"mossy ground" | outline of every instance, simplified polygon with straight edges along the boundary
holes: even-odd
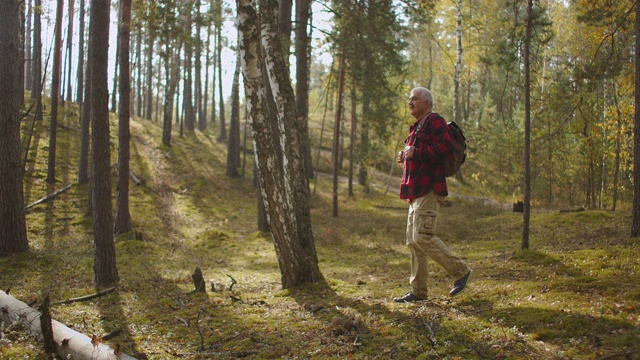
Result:
[[[121,328],[122,333],[107,343],[139,358],[160,359],[236,358],[479,359],[563,359],[640,358],[640,286],[638,241],[628,237],[631,219],[629,213],[596,211],[563,213],[534,210],[531,221],[531,250],[520,250],[522,216],[471,198],[450,197],[439,222],[441,237],[475,269],[469,288],[453,299],[446,295],[452,281],[436,263],[431,267],[430,300],[417,304],[395,304],[390,299],[407,292],[408,253],[404,245],[406,206],[395,194],[375,187],[367,195],[356,186],[355,197],[346,196],[346,184],[341,183],[338,218],[332,216],[331,180],[319,178],[312,201],[312,218],[320,265],[327,282],[283,290],[271,236],[256,231],[256,193],[251,178],[253,162],[247,158],[244,178],[226,178],[226,145],[210,130],[174,134],[171,148],[161,145],[161,126],[153,121],[135,119],[132,123],[131,171],[147,181],[145,186],[130,185],[130,207],[134,230],[143,236],[137,241],[134,231],[115,238],[120,281],[115,292],[91,301],[53,306],[53,318],[82,333],[102,335]],[[86,216],[87,186],[74,185],[69,191],[48,202],[33,207],[27,215],[30,252],[0,259],[0,287],[22,301],[40,304],[47,293],[53,302],[94,293],[91,219]],[[57,182],[53,185],[45,183],[48,139],[48,121],[36,123],[26,168],[25,195],[27,205],[63,186],[76,183],[80,140],[75,108],[64,109],[64,128],[58,128]],[[17,327],[7,327],[0,347],[0,358],[45,358],[39,347]],[[191,273],[200,266],[207,281],[207,294],[194,294]],[[452,192],[473,194],[473,188],[452,181]],[[115,164],[117,142],[114,117],[112,154]],[[25,140],[32,123],[29,118],[23,122]]]

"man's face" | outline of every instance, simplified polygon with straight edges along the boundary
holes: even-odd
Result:
[[[411,115],[417,119],[423,116],[427,111],[427,104],[428,104],[427,100],[423,100],[420,93],[412,91],[409,100],[408,104]]]

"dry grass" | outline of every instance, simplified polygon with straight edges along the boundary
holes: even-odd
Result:
[[[640,353],[640,282],[637,240],[628,238],[629,214],[591,211],[571,213],[533,212],[531,250],[520,251],[521,216],[470,198],[450,198],[451,207],[443,208],[440,224],[442,238],[474,268],[474,275],[468,289],[456,298],[446,296],[452,281],[438,265],[431,266],[430,300],[419,304],[395,304],[390,299],[407,291],[408,255],[404,245],[405,204],[391,191],[385,195],[385,175],[373,179],[384,182],[367,195],[357,186],[354,198],[346,196],[346,184],[341,183],[338,217],[331,217],[331,179],[319,179],[312,203],[312,218],[321,268],[327,282],[282,291],[273,244],[268,235],[256,232],[256,196],[251,179],[252,162],[248,159],[245,178],[230,179],[225,176],[226,146],[209,130],[174,137],[172,148],[162,147],[160,124],[137,120],[132,123],[132,171],[148,185],[131,187],[131,210],[135,231],[142,233],[142,242],[131,233],[115,239],[120,279],[116,292],[92,301],[54,306],[53,317],[80,332],[100,335],[122,328],[122,334],[106,343],[119,344],[125,353],[148,359],[249,358],[466,359],[562,359],[637,358]],[[95,292],[93,281],[93,257],[91,219],[84,216],[87,203],[87,187],[74,185],[68,193],[35,207],[27,215],[30,252],[0,259],[0,287],[25,302],[40,303],[47,293],[54,302]],[[25,189],[28,204],[55,190],[76,181],[79,132],[59,128],[57,185],[45,184],[48,131],[46,122],[36,124],[36,141],[31,145]],[[0,348],[0,358],[44,358],[39,346],[26,337],[20,328],[6,328]],[[192,294],[191,272],[200,266],[207,281],[207,294]],[[471,194],[474,190],[452,182],[452,190]],[[63,123],[77,127],[71,115]]]

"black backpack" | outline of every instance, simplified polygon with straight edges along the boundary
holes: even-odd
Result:
[[[454,176],[458,171],[461,165],[465,162],[466,156],[466,139],[460,127],[453,121],[452,121],[447,124],[451,132],[453,143],[453,148],[452,155],[447,158],[442,164],[443,175],[446,177]]]

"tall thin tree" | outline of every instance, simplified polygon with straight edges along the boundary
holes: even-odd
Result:
[[[307,178],[312,178],[314,173],[312,164],[311,145],[309,135],[308,117],[309,107],[309,67],[310,37],[307,30],[312,28],[308,23],[310,19],[311,11],[311,0],[296,0],[295,44],[296,66],[296,108],[299,120],[301,136],[302,136],[302,149],[306,173]]]
[[[114,224],[114,234],[119,234],[131,231],[131,217],[129,207],[129,180],[130,140],[131,136],[130,131],[130,101],[131,97],[130,74],[130,63],[129,59],[130,47],[131,19],[131,4],[132,0],[120,0],[120,15],[118,32],[120,72],[119,93],[119,108],[118,115],[119,119],[118,134],[119,141],[118,152],[118,172],[116,186],[116,204]]]
[[[23,167],[21,161],[20,122],[20,101],[19,94],[22,90],[20,86],[19,72],[15,71],[22,60],[20,42],[20,33],[19,0],[2,0],[0,4],[0,49],[1,54],[0,61],[0,182],[3,186],[0,186],[0,258],[27,250],[28,246],[24,207],[23,178]]]
[[[525,110],[524,157],[523,161],[524,167],[524,197],[523,226],[521,246],[522,249],[529,249],[529,244],[530,222],[531,176],[530,164],[531,134],[531,113],[530,90],[531,86],[530,75],[531,70],[530,59],[530,54],[532,31],[532,14],[533,0],[527,0],[527,13],[526,28],[524,46],[524,65],[525,75],[524,90]]]
[[[72,83],[71,78],[72,68],[73,42],[74,17],[75,9],[75,0],[69,0],[68,5],[69,3],[68,18],[69,22],[67,36],[67,57],[68,61],[66,83],[67,81],[66,100],[72,101]]]
[[[33,15],[34,14],[33,45],[32,65],[33,67],[32,71],[33,79],[33,89],[31,95],[32,99],[36,100],[36,110],[35,115],[37,120],[42,120],[42,100],[41,102],[42,94],[42,49],[41,34],[42,30],[41,21],[41,16],[42,0],[35,0]]]
[[[116,264],[116,256],[113,232],[111,193],[110,166],[109,120],[108,63],[110,0],[91,0],[90,23],[90,47],[92,92],[91,97],[91,131],[92,149],[91,180],[93,211],[93,229],[95,254],[94,265],[95,285],[100,286],[110,284],[119,280]]]
[[[636,237],[640,236],[640,106],[637,105],[640,104],[640,6],[636,5],[634,30],[635,32],[635,90],[634,94],[635,98],[634,127],[633,135],[634,135],[633,149],[634,153],[633,168],[633,195],[632,221],[631,232],[631,236]]]
[[[51,91],[51,112],[48,159],[48,168],[46,181],[51,184],[55,182],[56,151],[58,103],[60,91],[61,59],[62,19],[64,0],[58,0],[57,3],[56,18],[54,50]]]

